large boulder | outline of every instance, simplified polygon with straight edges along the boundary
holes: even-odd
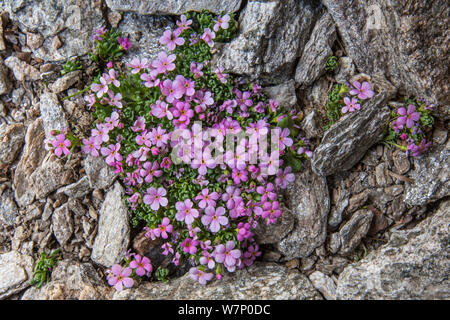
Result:
[[[415,169],[410,173],[410,177],[415,181],[412,183],[406,182],[405,202],[410,205],[423,205],[428,202],[435,201],[450,195],[450,165],[448,160],[450,156],[450,140],[444,145],[436,146],[422,156],[414,159],[414,165]]]
[[[40,34],[45,39],[40,47],[31,48],[36,57],[40,58],[47,61],[63,61],[73,56],[81,56],[86,54],[92,50],[94,46],[94,42],[91,37],[96,28],[101,27],[104,23],[102,15],[101,1],[55,0],[23,0],[21,1],[11,0],[0,1],[0,7],[8,12],[11,19],[18,22],[22,31]],[[56,36],[62,42],[62,46],[57,49],[54,45],[54,40]]]
[[[126,0],[106,0],[106,4],[111,10],[118,11],[130,11],[145,15],[159,14],[174,15],[179,15],[189,11],[200,11],[204,9],[219,14],[223,12],[229,13],[238,11],[241,5],[241,0],[229,0],[225,1],[215,0],[192,0],[188,1],[182,0],[167,0],[163,1],[143,0],[136,0],[132,1]]]
[[[347,52],[361,71],[368,74],[379,72],[384,73],[391,82],[406,90],[409,94],[426,98],[441,104],[448,118],[448,105],[450,101],[448,66],[450,62],[448,51],[449,36],[448,29],[448,18],[450,14],[450,7],[446,0],[427,1],[415,0],[410,1],[392,0],[323,0],[324,4],[333,18],[338,29]]]
[[[384,136],[390,117],[390,110],[386,105],[388,96],[385,92],[381,92],[364,105],[360,111],[352,113],[343,117],[336,123],[325,133],[319,146],[315,151],[314,156],[312,161],[313,169],[316,173],[328,176],[351,168],[362,159],[368,149],[373,145],[379,142]]]
[[[326,238],[327,220],[327,216],[330,209],[330,201],[327,183],[325,178],[316,174],[311,170],[310,166],[306,166],[301,174],[297,175],[294,183],[287,187],[287,198],[286,205],[291,210],[294,217],[294,226],[291,232],[282,240],[277,245],[278,250],[288,259],[308,257],[316,248],[323,244]]]
[[[396,231],[391,235],[389,243],[375,251],[371,252],[366,258],[359,262],[346,267],[339,277],[337,288],[337,299],[450,299],[448,272],[450,268],[449,258],[450,254],[448,244],[450,240],[448,230],[450,219],[450,201],[441,203],[436,213],[410,230]]]
[[[124,201],[124,189],[117,181],[112,188],[107,194],[100,211],[100,217],[97,236],[96,236],[92,252],[91,259],[95,262],[104,266],[110,267],[114,264],[121,262],[127,250],[130,239],[130,225],[129,221],[130,215]]]
[[[113,299],[118,300],[149,300],[160,299],[183,300],[194,300],[207,298],[214,300],[315,300],[322,299],[320,295],[313,287],[308,278],[296,270],[290,270],[274,263],[257,263],[247,269],[239,270],[232,274],[225,275],[221,281],[214,281],[205,286],[200,285],[199,283],[191,279],[189,273],[182,277],[166,283],[162,282],[150,282],[143,284],[136,288],[128,289],[115,293]]]
[[[239,20],[240,30],[238,36],[229,43],[224,45],[221,51],[214,59],[213,63],[224,68],[228,71],[238,74],[245,75],[253,79],[258,78],[264,78],[271,83],[289,79],[293,72],[296,60],[300,56],[318,17],[321,5],[316,1],[276,0],[278,1],[252,1],[248,3],[241,13]]]

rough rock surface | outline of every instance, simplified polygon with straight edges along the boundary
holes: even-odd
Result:
[[[100,189],[105,189],[109,187],[113,183],[117,176],[118,175],[114,173],[114,169],[106,164],[104,160],[99,157],[94,158],[89,154],[84,161],[84,165],[88,179],[89,179],[89,184],[91,188]]]
[[[16,219],[19,214],[17,205],[14,201],[13,194],[10,190],[7,190],[2,193],[0,193],[0,224],[8,225],[10,226],[15,224],[16,223]]]
[[[75,183],[72,184],[64,187],[58,190],[58,193],[63,193],[72,198],[81,198],[88,194],[91,190],[91,188],[89,183],[89,179],[86,175],[84,177]]]
[[[54,232],[56,238],[60,245],[64,245],[69,240],[72,235],[74,229],[73,224],[73,220],[71,210],[70,212],[68,202],[60,207],[54,210],[52,217],[53,232]]]
[[[68,124],[62,107],[59,102],[57,95],[54,93],[48,92],[44,92],[40,98],[39,107],[44,128],[46,137],[48,139],[52,138],[52,135],[49,133],[53,130],[60,130],[68,128]]]
[[[295,220],[294,228],[277,246],[278,250],[285,255],[288,259],[308,257],[316,248],[324,243],[326,236],[327,216],[330,209],[330,202],[327,183],[325,178],[315,174],[308,166],[303,170],[301,175],[297,175],[294,183],[288,186],[287,191],[287,207],[291,210]]]
[[[406,2],[398,0],[393,1],[383,0],[370,1],[356,0],[324,0],[323,2],[336,23],[346,49],[349,55],[361,71],[367,74],[373,74],[380,71],[386,74],[387,78],[392,82],[407,90],[409,94],[421,96],[439,102],[444,106],[449,106],[449,76],[447,67],[450,63],[450,58],[447,45],[449,41],[448,24],[448,18],[450,14],[450,8],[446,0],[434,1],[410,1]]]
[[[157,54],[161,51],[165,51],[166,47],[160,44],[158,40],[162,35],[165,29],[169,28],[173,29],[176,25],[170,18],[162,16],[143,16],[132,12],[128,12],[123,15],[123,18],[119,24],[118,30],[124,32],[124,35],[128,36],[132,44],[132,45],[124,59],[124,61],[128,62],[135,57],[146,58],[150,61],[157,58]]]
[[[295,108],[297,104],[297,98],[295,90],[295,80],[290,80],[286,82],[279,85],[264,88],[264,92],[268,95],[269,98],[278,100],[279,105],[285,107],[289,109]]]
[[[11,295],[21,291],[28,287],[32,278],[33,266],[33,260],[31,256],[21,254],[15,251],[11,251],[11,252],[0,254],[0,299],[3,299]]]
[[[15,193],[15,198],[19,206],[23,207],[31,203],[35,196],[34,190],[33,190],[30,178],[31,174],[41,165],[47,153],[44,147],[44,143],[45,135],[42,124],[42,119],[39,118],[30,124],[27,130],[25,138],[25,145],[21,157],[14,174],[14,183],[13,185]]]
[[[249,268],[237,271],[232,275],[225,275],[221,281],[215,281],[204,287],[197,282],[193,282],[189,274],[182,277],[166,283],[161,282],[157,283],[145,283],[135,289],[126,289],[119,293],[115,293],[113,299],[118,300],[166,299],[182,300],[191,299],[203,299],[206,297],[213,300],[240,300],[244,299],[253,300],[319,300],[321,298],[317,291],[313,288],[309,280],[303,275],[296,270],[291,270],[273,263],[256,263]]]
[[[410,176],[414,181],[414,183],[406,183],[405,202],[411,205],[423,205],[429,201],[434,201],[447,196],[450,195],[450,164],[448,160],[450,156],[450,141],[445,145],[433,147],[430,151],[419,158],[414,159],[414,165],[415,169],[411,172]]]
[[[0,168],[1,168],[11,163],[15,160],[23,145],[24,141],[25,131],[25,127],[21,124],[16,124],[8,125],[4,124],[0,126]]]
[[[268,225],[264,223],[259,223],[257,227],[254,232],[257,243],[262,244],[275,244],[279,242],[286,237],[286,235],[290,233],[294,227],[295,219],[291,211],[283,206],[283,215],[279,218],[275,224]]]
[[[312,163],[314,172],[328,176],[342,170],[347,170],[360,161],[368,149],[383,138],[386,126],[388,124],[390,112],[388,107],[384,107],[387,101],[387,94],[381,93],[371,99],[364,107],[361,111],[345,116],[336,123],[325,133],[321,143],[315,151]]]
[[[450,221],[450,203],[447,201],[442,203],[435,215],[422,222],[412,229],[394,232],[391,236],[388,244],[371,253],[363,260],[358,263],[349,266],[340,274],[337,286],[337,299],[450,299],[448,272],[450,267],[448,246],[449,238],[448,229]]]
[[[47,61],[62,61],[74,56],[79,56],[87,54],[92,49],[94,44],[91,37],[95,29],[101,27],[104,23],[102,16],[100,5],[101,1],[53,0],[24,0],[20,1],[12,0],[6,0],[1,2],[0,7],[8,11],[11,19],[19,22],[20,28],[25,32],[36,32],[41,34],[45,39],[43,45],[33,51],[37,57]],[[56,36],[60,39],[63,45],[56,49],[52,43]]]
[[[27,290],[20,299],[25,300],[80,300],[109,299],[112,295],[112,289],[108,287],[91,264],[87,263],[80,263],[76,261],[68,260],[58,262],[52,273],[52,280],[39,289],[33,287]]]
[[[123,0],[106,0],[106,3],[109,8],[114,11],[130,11],[145,15],[158,14],[174,15],[179,15],[189,11],[199,11],[203,9],[219,14],[223,11],[231,13],[236,11],[240,8],[241,0],[229,0],[225,1],[215,0],[195,0],[191,1],[179,0],[152,1],[146,0],[137,0],[133,1]]]
[[[297,58],[301,55],[302,51],[317,18],[320,5],[316,2],[307,0],[298,1],[290,0],[278,0],[269,2],[263,1],[252,1],[247,3],[239,18],[240,31],[237,37],[229,44],[225,44],[221,52],[214,63],[233,73],[245,75],[251,78],[266,78],[267,82],[279,81],[290,76]]]
[[[317,290],[319,290],[326,300],[336,300],[336,285],[332,279],[326,275],[319,271],[316,271],[309,275],[309,278],[313,285]]]
[[[341,244],[340,253],[343,254],[347,254],[353,251],[361,241],[361,240],[367,233],[370,227],[373,216],[372,212],[368,210],[361,210],[354,213],[350,220],[344,225],[342,227],[339,232],[340,244]]]
[[[127,249],[129,243],[130,231],[129,214],[128,209],[125,205],[123,200],[124,192],[123,188],[117,181],[111,190],[107,194],[102,206],[100,213],[100,217],[98,231],[94,244],[91,259],[95,262],[108,267],[121,261]]]
[[[35,81],[36,80],[40,79],[40,75],[39,70],[30,65],[25,62],[14,56],[10,56],[5,60],[5,64],[8,68],[12,70],[14,74],[14,76],[18,81],[31,80]]]
[[[336,29],[333,21],[331,17],[328,13],[325,13],[318,21],[312,32],[311,36],[304,49],[301,57],[296,69],[295,78],[296,82],[302,85],[306,86],[310,85],[325,72],[324,67],[328,58],[333,54],[332,47],[336,39]]]

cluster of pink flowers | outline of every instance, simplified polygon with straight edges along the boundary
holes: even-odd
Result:
[[[209,28],[193,31],[194,22],[182,14],[174,31],[166,30],[159,41],[170,53],[160,52],[154,60],[133,58],[128,64],[131,75],[127,77],[114,70],[114,63],[108,63],[106,72],[91,87],[92,93],[84,98],[89,108],[106,113],[91,131],[90,136],[81,140],[81,151],[94,157],[103,157],[107,164],[120,173],[126,188],[126,200],[132,210],[147,221],[145,236],[154,240],[162,238],[161,253],[167,256],[178,266],[185,257],[193,266],[189,274],[203,285],[214,278],[221,279],[224,271],[232,272],[250,265],[262,254],[254,239],[254,230],[258,223],[273,224],[282,216],[281,198],[278,193],[295,180],[294,170],[288,163],[310,158],[313,154],[306,139],[298,140],[298,117],[292,112],[286,114],[276,100],[268,99],[258,84],[245,84],[226,73],[223,67],[211,68],[209,61],[185,61],[176,58],[184,48],[214,48],[214,39],[220,39],[221,33],[234,23],[229,15],[219,16]],[[149,275],[152,269],[149,259],[133,254],[134,260],[128,259],[126,267],[112,266],[107,282],[119,289],[132,286],[134,276]],[[270,152],[252,140],[252,135],[266,136],[272,133]],[[224,150],[223,145],[228,134],[235,135],[235,149]],[[213,80],[227,98],[220,98],[216,87],[203,87]],[[208,130],[203,130],[199,122],[208,123]],[[360,94],[369,95],[363,83]],[[121,46],[125,49],[130,44],[122,41]],[[252,161],[257,154],[259,161]]]
[[[122,267],[121,265],[117,264],[113,265],[110,269],[106,270],[107,276],[107,280],[109,285],[114,287],[117,291],[121,291],[124,287],[127,288],[131,288],[134,283],[134,279],[136,276],[143,277],[145,276],[150,277],[153,267],[149,258],[133,253],[127,253],[125,257],[126,266]]]
[[[349,93],[352,97],[351,98],[347,97],[344,98],[344,102],[345,106],[341,110],[343,114],[349,112],[351,113],[361,109],[361,105],[358,100],[359,99],[363,101],[372,98],[374,95],[374,91],[373,91],[369,82],[363,82],[362,84],[358,81],[354,81],[351,89]]]

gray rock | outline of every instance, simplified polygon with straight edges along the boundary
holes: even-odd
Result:
[[[280,106],[287,108],[289,110],[294,108],[297,104],[297,99],[295,87],[295,80],[290,80],[286,82],[276,86],[268,87],[264,88],[264,92],[270,97],[268,98],[274,99],[278,101]]]
[[[40,74],[39,70],[16,57],[14,56],[10,56],[4,62],[7,67],[13,71],[15,79],[19,81],[23,81],[28,80],[35,81],[40,79]]]
[[[406,173],[410,170],[411,166],[410,162],[406,153],[401,150],[396,150],[393,154],[392,158],[396,172],[401,175]]]
[[[304,49],[301,57],[296,69],[295,78],[296,82],[302,86],[309,86],[325,72],[325,67],[327,59],[332,55],[332,47],[336,39],[336,29],[333,21],[331,17],[328,13],[325,13],[317,22],[312,32],[311,36]]]
[[[309,278],[315,288],[323,295],[326,300],[336,300],[336,285],[333,280],[328,276],[319,271],[316,271],[309,275]]]
[[[54,210],[52,217],[53,232],[57,240],[61,246],[65,245],[71,237],[73,233],[74,229],[72,214],[67,203]]]
[[[161,14],[172,15],[179,15],[189,11],[200,11],[203,9],[219,14],[222,12],[230,13],[238,11],[241,5],[241,0],[231,0],[227,1],[211,0],[191,0],[193,1],[175,0],[156,1],[142,0],[131,1],[123,0],[106,0],[106,3],[109,8],[114,11],[130,11],[145,15]]]
[[[68,123],[65,117],[63,109],[59,102],[57,95],[46,91],[40,97],[39,107],[47,140],[52,138],[51,131],[56,130],[68,129]]]
[[[37,199],[42,199],[48,196],[52,192],[65,185],[69,184],[73,182],[73,170],[64,166],[63,162],[54,155],[53,154],[49,154],[40,167],[35,170],[29,177],[35,195]]]
[[[0,278],[0,299],[4,299],[27,288],[30,284],[33,272],[33,260],[31,256],[21,254],[16,251],[11,251],[7,253],[0,254],[0,274],[2,275]]]
[[[27,38],[27,46],[34,50],[37,49],[43,44],[44,40],[43,36],[42,35],[38,33],[33,33],[29,32],[26,34]]]
[[[22,155],[14,173],[14,181],[13,186],[15,194],[15,198],[17,203],[21,208],[32,203],[35,197],[34,189],[32,187],[30,176],[42,163],[48,152],[45,150],[44,145],[45,134],[43,128],[41,118],[38,118],[28,126],[25,138],[25,145],[23,149]]]
[[[394,231],[390,238],[389,243],[370,253],[366,258],[359,262],[346,267],[339,277],[337,287],[337,299],[365,299],[392,299],[399,300],[408,299],[421,300],[434,299],[445,300],[450,298],[448,272],[450,268],[449,259],[449,237],[448,228],[450,221],[450,201],[442,202],[436,213],[422,222],[412,229],[400,231]]]
[[[191,279],[189,274],[166,283],[162,282],[151,282],[143,284],[136,288],[123,290],[114,294],[113,300],[139,300],[168,299],[179,300],[192,299],[192,300],[208,298],[214,300],[240,300],[244,299],[253,300],[316,300],[321,299],[320,295],[312,286],[309,280],[302,274],[294,269],[290,270],[284,267],[274,263],[256,263],[246,270],[239,270],[232,274],[227,274],[219,281],[214,281],[205,286],[200,285],[199,283]]]
[[[60,93],[66,90],[72,86],[77,82],[80,80],[81,75],[81,71],[77,70],[69,73],[60,78],[57,79],[54,83],[49,86],[50,90],[54,93]]]
[[[254,232],[255,238],[258,244],[274,244],[280,242],[288,234],[293,230],[295,220],[293,215],[289,209],[282,207],[283,213],[281,217],[277,221],[275,224],[268,225],[261,221],[258,225]]]
[[[335,72],[335,79],[337,83],[344,84],[350,80],[355,74],[355,66],[353,63],[352,59],[348,57],[342,57],[340,58],[339,59],[339,67]]]
[[[435,102],[439,101],[443,107],[449,104],[448,84],[448,66],[450,62],[447,45],[449,38],[447,22],[450,11],[447,1],[443,0],[428,2],[417,0],[410,1],[406,4],[401,1],[376,0],[369,2],[361,0],[324,0],[323,2],[332,16],[340,33],[344,45],[349,57],[353,59],[360,70],[368,75],[377,72],[384,73],[392,82],[397,84],[411,95],[424,97]]]
[[[62,1],[54,0],[26,0],[22,1],[10,0],[1,1],[0,7],[9,12],[10,19],[18,22],[20,29],[24,32],[40,33],[45,39],[43,44],[38,49],[31,49],[36,56],[46,61],[64,61],[74,56],[81,56],[91,52],[94,46],[94,41],[90,40],[92,35],[97,28],[104,24],[102,17],[101,5],[101,1],[88,1],[66,0]],[[61,40],[63,45],[59,48],[55,48],[52,43],[56,36]]]
[[[25,127],[21,124],[13,124],[9,125],[3,124],[0,127],[0,168],[12,163],[16,158],[22,147],[24,143]]]
[[[0,196],[0,223],[5,225],[10,226],[14,225],[19,214],[17,205],[14,201],[13,194],[10,190],[6,190]]]
[[[410,173],[410,177],[416,182],[412,183],[406,182],[406,190],[404,198],[406,203],[410,205],[423,205],[430,201],[435,201],[446,196],[450,195],[450,165],[448,160],[450,155],[450,141],[445,145],[435,146],[421,157],[414,159],[414,165],[415,169]]]
[[[72,198],[81,198],[88,194],[91,190],[91,188],[89,182],[89,177],[85,176],[75,183],[72,184],[64,187],[58,190],[57,193],[63,193]]]
[[[130,216],[127,208],[124,203],[124,191],[122,186],[117,181],[107,194],[104,202],[101,207],[98,231],[93,247],[91,259],[95,262],[107,267],[109,267],[116,263],[119,263],[123,258],[128,246],[130,239],[130,231],[129,220]]]
[[[278,250],[287,257],[285,259],[300,258],[304,258],[308,256],[318,247],[323,244],[326,238],[327,215],[330,209],[330,202],[327,183],[325,178],[317,175],[307,165],[300,174],[296,176],[296,181],[287,188],[287,197],[286,206],[291,209],[295,219],[294,229],[277,245]]]
[[[339,253],[344,254],[348,254],[352,252],[360,243],[362,238],[366,235],[369,230],[373,216],[373,213],[369,210],[358,210],[360,211],[355,212],[349,221],[343,225],[339,232],[341,245]]]
[[[83,300],[106,299],[110,299],[114,289],[108,287],[90,263],[81,263],[77,261],[67,260],[58,262],[52,273],[52,280],[39,289],[33,287],[26,290],[20,300]]]
[[[301,128],[305,131],[306,136],[308,139],[313,138],[320,137],[321,133],[321,130],[319,124],[318,113],[314,110],[308,114],[303,120],[301,124]]]
[[[314,172],[327,176],[342,171],[348,170],[361,160],[368,149],[382,139],[390,117],[390,113],[389,108],[384,106],[388,97],[386,93],[380,93],[366,103],[360,112],[356,112],[345,116],[336,123],[325,133],[321,143],[315,151],[312,163]]]
[[[320,3],[307,0],[298,1],[292,0],[267,1],[249,1],[242,11],[239,19],[240,31],[237,37],[223,47],[221,53],[213,60],[213,64],[224,67],[229,72],[248,76],[252,79],[259,78],[266,78],[267,82],[273,83],[291,78],[296,60],[301,54],[316,20],[319,12]]]
[[[167,51],[166,47],[159,43],[159,39],[167,28],[174,29],[176,26],[172,19],[162,16],[144,16],[131,12],[123,14],[123,18],[119,24],[119,31],[122,31],[124,35],[128,36],[132,44],[132,45],[124,59],[127,63],[137,56],[141,59],[146,58],[151,61],[157,58],[157,54],[161,51]]]
[[[4,66],[3,61],[4,60],[0,59],[0,95],[5,94],[10,92],[13,86],[12,87],[12,83],[8,76],[8,69]]]
[[[85,158],[84,165],[89,182],[90,187],[96,189],[105,189],[112,185],[118,175],[114,173],[113,167],[107,165],[105,161],[100,157],[95,158],[89,155]]]

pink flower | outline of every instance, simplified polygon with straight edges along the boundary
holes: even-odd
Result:
[[[99,141],[93,137],[92,136],[88,138],[90,139],[82,139],[83,146],[81,148],[82,152],[86,153],[90,153],[93,157],[97,157],[99,156],[99,152],[98,151],[100,148],[101,147]]]
[[[156,72],[159,74],[164,73],[167,71],[173,71],[175,68],[175,64],[172,62],[175,61],[176,57],[174,54],[169,55],[169,56],[164,52],[160,52],[158,55],[158,59],[152,62],[152,66],[154,67]]]
[[[198,206],[203,209],[207,207],[208,206],[215,207],[216,205],[216,201],[214,201],[219,199],[219,195],[217,192],[213,192],[209,195],[209,190],[208,188],[204,188],[199,195],[195,197],[195,200],[199,201]]]
[[[194,267],[192,267],[189,271],[191,277],[194,281],[198,281],[201,285],[206,285],[207,282],[211,280],[215,276],[211,273],[207,273],[201,270]]]
[[[118,42],[123,49],[124,50],[126,51],[127,50],[131,47],[131,43],[128,38],[124,37],[119,37],[118,40]]]
[[[195,254],[197,251],[198,240],[194,240],[190,238],[186,238],[181,244],[181,248],[182,247],[184,252],[187,253],[191,254]]]
[[[253,105],[253,101],[250,99],[251,95],[250,92],[244,91],[246,92],[242,92],[236,89],[235,93],[237,98],[236,101],[242,111],[246,111],[248,107]]]
[[[163,172],[161,170],[157,170],[159,169],[159,165],[157,161],[153,161],[153,166],[151,162],[145,162],[143,166],[143,169],[140,169],[139,173],[141,177],[145,177],[144,182],[149,183],[153,182],[153,177],[158,177],[162,176]]]
[[[150,140],[154,146],[155,145],[159,148],[164,147],[168,142],[168,134],[166,134],[166,130],[161,128],[161,126],[156,127],[158,128],[153,128],[150,134]]]
[[[200,257],[199,262],[203,265],[207,265],[209,269],[213,269],[215,266],[215,262],[212,256],[208,251],[204,250],[202,253],[202,257]]]
[[[176,30],[179,30],[180,35],[182,31],[189,29],[191,24],[192,24],[192,20],[190,18],[188,21],[185,15],[181,15],[180,18],[180,20],[176,22],[176,23],[179,28]]]
[[[152,187],[148,189],[147,190],[147,194],[145,194],[143,198],[143,202],[151,207],[152,210],[156,211],[161,207],[159,206],[165,207],[168,205],[168,201],[166,197],[164,196],[168,193],[167,192],[163,187],[159,187],[158,189]]]
[[[153,267],[152,267],[150,259],[144,256],[138,255],[140,254],[135,254],[134,256],[134,260],[130,262],[129,266],[133,269],[135,269],[137,275],[140,276],[149,275],[152,271]]]
[[[91,132],[91,136],[93,136],[100,144],[103,142],[107,142],[109,141],[109,137],[108,133],[109,131],[105,125],[103,124],[98,124],[96,125],[97,129],[92,129]]]
[[[109,97],[108,102],[110,105],[115,106],[120,109],[123,107],[121,106],[123,106],[121,101],[122,97],[121,93],[118,93],[114,95],[114,92],[111,90],[108,91],[108,95]]]
[[[105,126],[108,130],[112,130],[119,125],[119,114],[115,111],[111,113],[110,117],[106,117],[105,120]]]
[[[411,104],[411,105],[408,106],[408,110],[407,110],[403,107],[399,108],[397,111],[398,114],[402,116],[397,119],[397,125],[402,126],[406,123],[406,128],[411,128],[416,124],[414,123],[420,120],[420,113],[415,111],[416,110],[415,106]]]
[[[177,45],[180,46],[184,44],[185,42],[184,38],[180,37],[181,30],[176,30],[173,32],[169,30],[165,30],[167,31],[164,31],[163,35],[159,40],[160,43],[167,46],[170,51],[173,51]]]
[[[357,110],[360,110],[361,106],[356,102],[358,102],[357,99],[353,98],[350,101],[350,98],[346,97],[345,96],[344,101],[345,105],[347,105],[342,108],[342,113],[353,112]]]
[[[193,202],[189,199],[187,199],[183,201],[185,202],[178,202],[174,205],[178,211],[175,217],[177,221],[183,221],[187,224],[190,225],[195,221],[193,220],[199,216],[199,214],[198,210],[192,208],[193,206]]]
[[[278,127],[274,129],[277,130],[277,131],[279,135],[279,146],[280,150],[285,150],[286,147],[290,147],[293,145],[293,141],[290,137],[289,139],[290,131],[288,128],[284,128],[281,132],[281,128]]]
[[[182,75],[177,75],[173,83],[173,87],[177,90],[188,96],[193,96],[195,93],[195,83],[192,81],[183,77]]]
[[[204,31],[203,36],[202,34],[201,39],[205,41],[208,45],[208,46],[212,47],[214,46],[214,42],[213,40],[215,37],[215,33],[208,28],[205,28]]]
[[[63,134],[59,134],[56,136],[56,140],[54,140],[51,142],[54,148],[55,148],[54,153],[57,157],[59,157],[64,153],[66,156],[70,154],[70,152],[68,148],[69,146],[70,148],[71,144],[70,140],[66,139],[66,136]]]
[[[432,144],[432,142],[427,142],[427,140],[425,139],[423,139],[418,147],[415,143],[413,143],[408,145],[407,150],[411,152],[414,157],[418,157],[428,150]]]
[[[214,71],[218,79],[224,84],[226,84],[229,76],[228,74],[224,73],[224,69],[222,66]]]
[[[246,266],[250,266],[255,261],[256,257],[257,257],[261,256],[261,252],[259,251],[259,247],[256,243],[255,245],[250,245],[247,249],[247,250],[244,254],[244,263]]]
[[[222,200],[225,201],[226,201],[226,205],[228,209],[233,209],[238,201],[241,200],[242,200],[241,193],[240,189],[233,186],[228,186],[226,189],[226,194],[225,192],[222,196]]]
[[[111,267],[111,272],[108,276],[108,283],[110,286],[114,286],[114,287],[117,291],[121,291],[124,285],[127,289],[132,287],[134,282],[132,278],[128,277],[132,274],[132,269],[128,267],[123,269],[123,271],[121,266],[117,264],[116,264]]]
[[[264,202],[268,201],[269,200],[276,200],[277,196],[278,195],[274,192],[275,190],[274,186],[272,183],[268,183],[266,187],[262,186],[258,186],[256,189],[257,193],[261,195],[261,201]]]
[[[92,40],[101,41],[102,41],[102,37],[107,31],[106,27],[104,26],[103,26],[99,29],[95,30],[95,32],[93,36],[92,35]]]
[[[100,77],[100,84],[95,83],[93,84],[92,84],[91,88],[93,92],[97,92],[97,94],[96,94],[98,98],[102,98],[104,94],[106,94],[108,91],[109,90],[107,81],[104,77]]]
[[[139,117],[138,117],[131,128],[132,131],[137,132],[145,130],[145,118],[141,116]]]
[[[171,244],[168,242],[166,242],[160,247],[165,250],[161,253],[166,256],[170,253],[174,254],[174,249],[173,249]]]
[[[248,179],[248,171],[244,169],[245,170],[240,170],[236,168],[235,167],[232,171],[232,176],[233,182],[237,185],[241,183],[242,182],[246,182]]]
[[[238,260],[241,256],[241,251],[237,249],[234,249],[235,245],[234,241],[230,240],[229,242],[228,240],[225,247],[223,244],[217,245],[213,254],[214,257],[217,263],[224,263],[225,267],[227,267],[228,271],[232,272],[235,270],[235,266],[239,264]]]
[[[279,169],[276,177],[275,182],[277,186],[283,189],[287,188],[287,185],[290,183],[295,181],[295,175],[291,172],[292,170],[293,169],[289,166],[284,169]]]
[[[175,87],[170,79],[166,79],[162,84],[161,92],[165,97],[166,95],[166,101],[170,103],[171,103],[176,99],[180,99],[183,95],[183,89],[179,87]]]
[[[123,157],[122,156],[119,152],[121,146],[120,143],[116,143],[116,145],[111,144],[107,147],[102,147],[100,151],[103,156],[107,156],[105,160],[108,165],[112,165],[115,161],[122,161]]]
[[[200,63],[196,64],[195,62],[191,62],[190,69],[190,71],[194,74],[194,78],[198,78],[203,76],[202,67],[203,69],[203,64]]]
[[[173,162],[169,159],[171,158],[166,157],[161,161],[160,167],[161,165],[161,168],[169,169],[171,167],[172,163]]]
[[[229,26],[230,16],[227,14],[222,17],[219,17],[216,22],[213,28],[215,32],[218,32],[219,30],[219,28],[226,29],[228,29]]]
[[[172,120],[173,119],[173,115],[172,112],[169,111],[169,106],[166,102],[158,100],[156,104],[152,106],[151,112],[153,116],[154,116],[161,119],[162,118],[166,117],[167,119]]]
[[[147,69],[151,66],[146,58],[141,59],[143,60],[138,60],[140,59],[136,57],[132,59],[132,60],[129,64],[128,62],[128,67],[132,68],[131,74],[135,74],[139,73],[142,69]]]
[[[357,81],[356,80],[353,84],[354,88],[350,92],[351,95],[358,95],[358,99],[364,100],[372,98],[374,95],[374,91],[372,91],[370,83],[364,81],[362,85],[361,84],[361,83]]]
[[[222,207],[215,208],[210,206],[205,209],[205,214],[202,216],[201,220],[204,225],[209,227],[212,233],[217,233],[220,229],[220,225],[224,226],[228,224],[228,219],[225,215],[224,217],[225,211],[226,210]]]
[[[155,233],[158,237],[160,234],[163,239],[167,239],[168,237],[168,236],[167,232],[171,232],[173,231],[173,227],[170,223],[170,219],[166,217],[164,217],[161,224],[158,227],[155,231]]]
[[[144,130],[141,135],[137,135],[135,139],[136,143],[139,145],[144,145],[148,147],[149,147],[152,145],[151,140],[151,133]]]
[[[144,81],[144,86],[148,87],[149,88],[158,86],[160,83],[160,79],[159,79],[156,77],[157,75],[156,71],[152,71],[150,74],[146,73],[142,73],[140,76],[140,79]]]

